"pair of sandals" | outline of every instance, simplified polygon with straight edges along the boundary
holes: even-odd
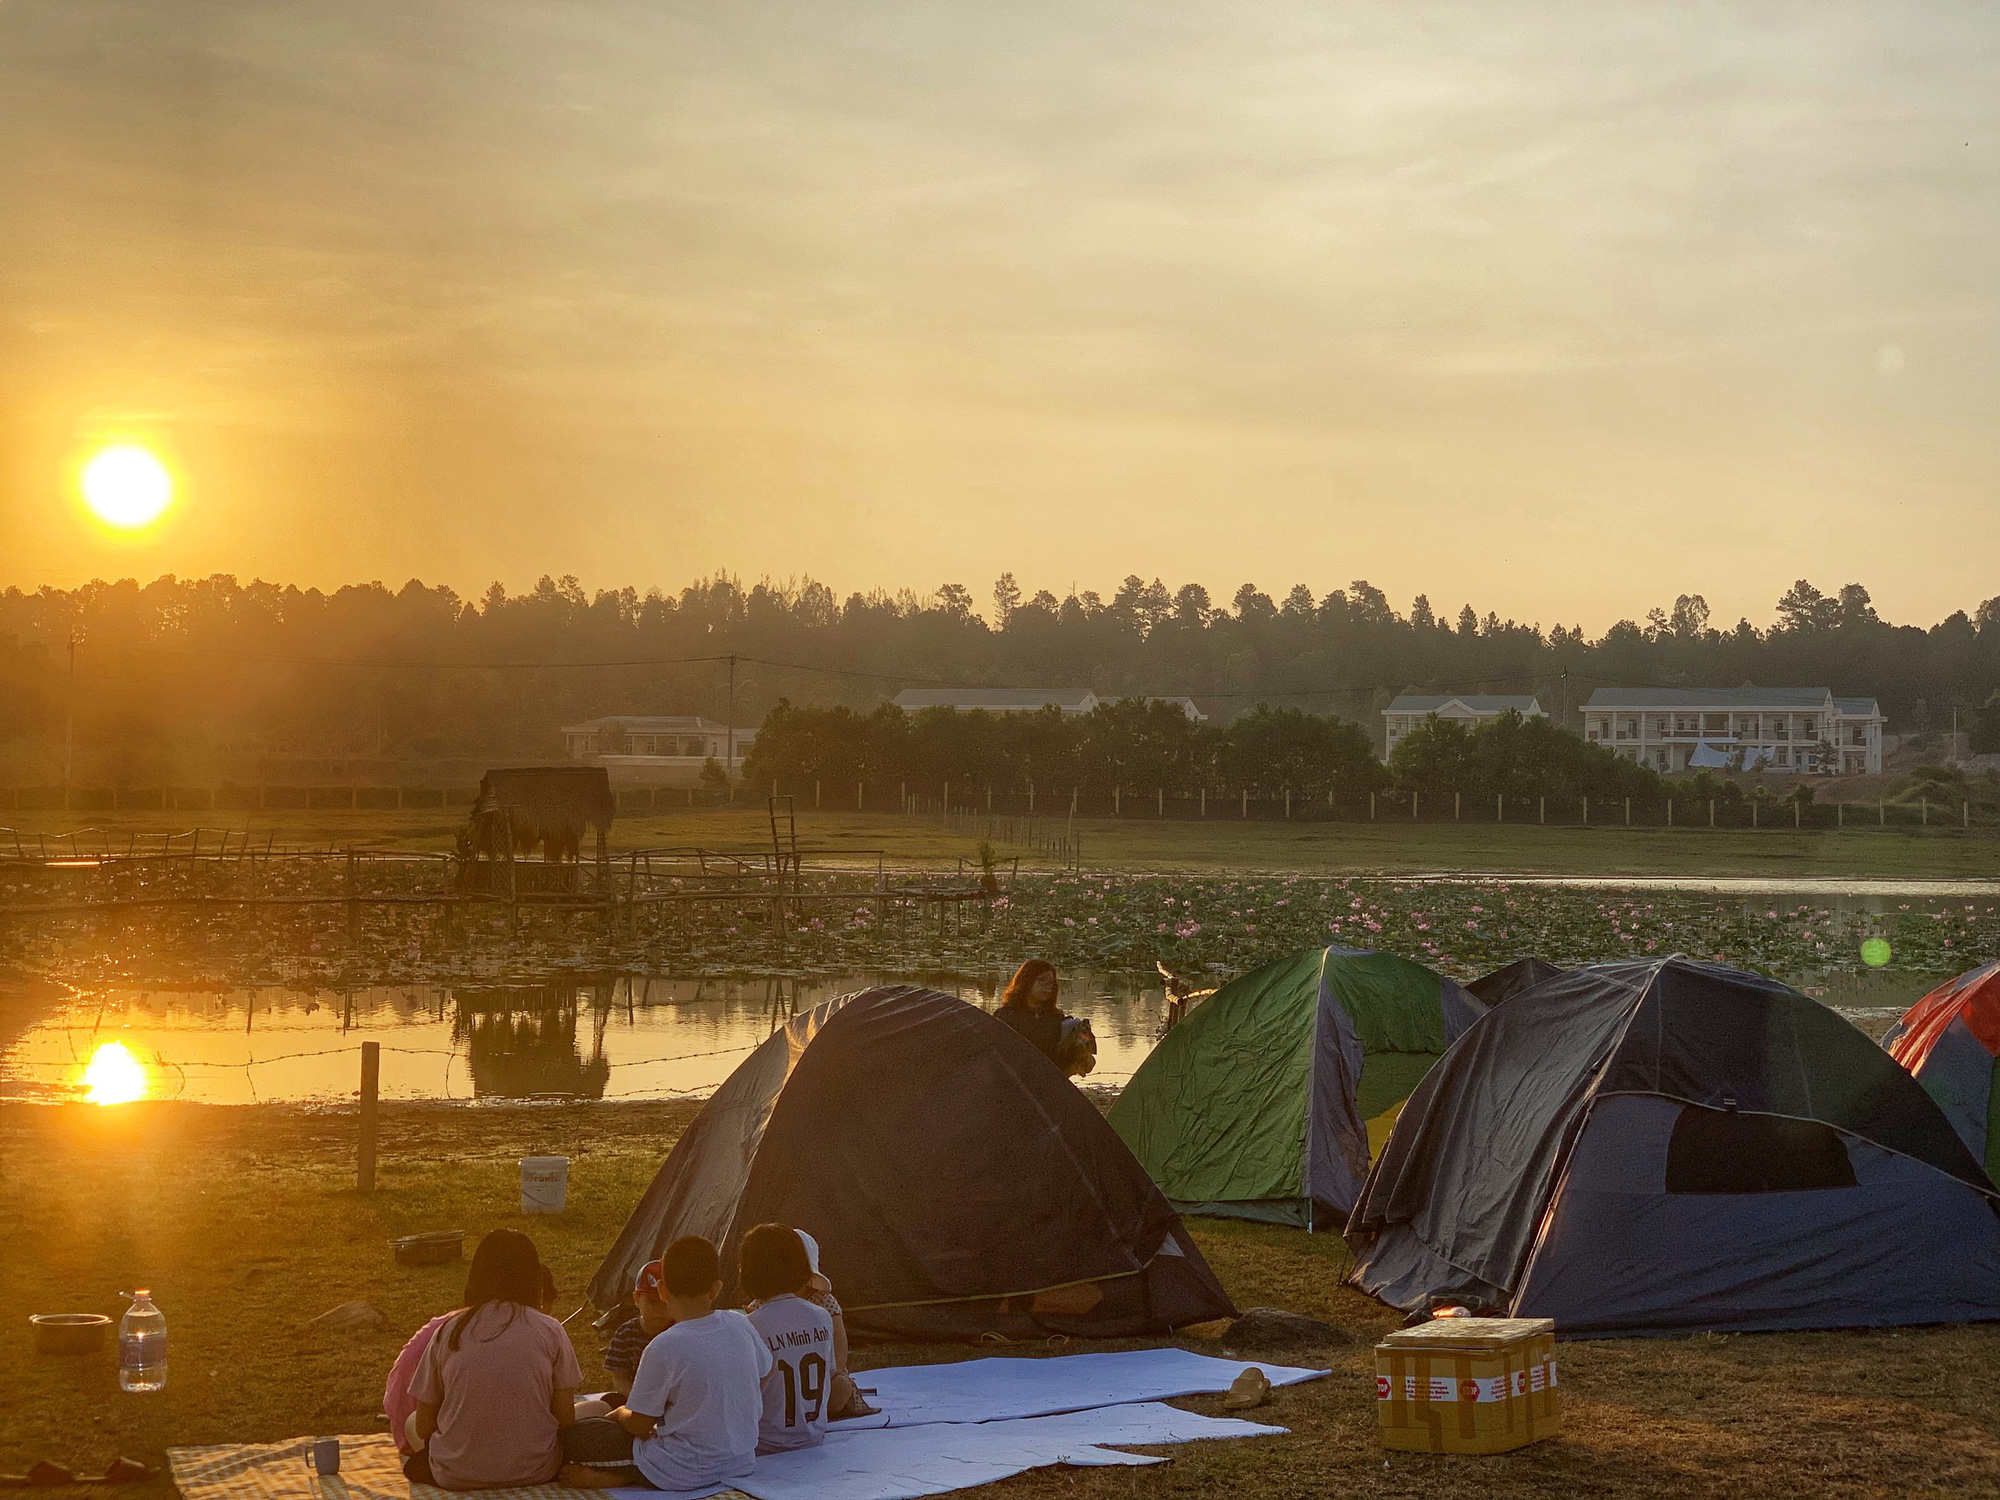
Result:
[[[1225,1411],[1248,1410],[1262,1405],[1269,1399],[1272,1388],[1271,1383],[1263,1370],[1254,1365],[1241,1371],[1228,1388],[1223,1404]]]
[[[100,1475],[79,1476],[67,1468],[46,1460],[38,1461],[24,1474],[0,1474],[0,1487],[17,1488],[33,1488],[83,1484],[118,1484],[139,1482],[154,1477],[155,1471],[151,1466],[120,1456]]]

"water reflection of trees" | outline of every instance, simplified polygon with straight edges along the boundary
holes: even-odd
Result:
[[[453,1038],[468,1056],[476,1097],[521,1098],[555,1095],[601,1100],[605,1093],[611,1067],[604,1055],[604,1029],[610,1006],[608,988],[594,984],[553,984],[536,986],[453,988]],[[583,1005],[589,1004],[591,1021],[588,1057],[578,1039]]]

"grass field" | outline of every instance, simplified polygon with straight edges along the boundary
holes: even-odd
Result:
[[[1620,875],[1814,877],[2000,878],[2000,830],[1850,828],[1822,831],[1541,826],[1535,824],[1263,821],[1253,820],[1160,821],[1138,818],[1077,820],[1084,864],[1104,870],[1372,874],[1470,872],[1610,876]],[[113,844],[202,827],[246,830],[293,845],[447,851],[463,819],[456,812],[318,811],[255,814],[130,812],[89,815],[24,812],[9,815],[9,826],[26,835],[59,833],[82,826],[103,829]],[[923,817],[806,811],[798,815],[799,838],[806,844],[883,851],[892,862],[949,860],[976,854],[980,837]],[[614,849],[693,845],[733,849],[768,847],[771,833],[762,807],[624,817],[614,828]]]
[[[352,1189],[353,1116],[271,1107],[144,1106],[0,1109],[0,1241],[9,1247],[0,1284],[0,1469],[17,1472],[44,1456],[86,1471],[121,1453],[158,1465],[168,1445],[376,1431],[382,1375],[408,1331],[454,1301],[464,1269],[395,1267],[387,1238],[417,1229],[526,1227],[561,1283],[565,1312],[693,1107],[685,1105],[387,1111],[379,1192],[364,1199]],[[1115,1500],[1139,1494],[1293,1496],[1678,1495],[1891,1496],[1923,1488],[1962,1494],[2000,1492],[2000,1327],[1598,1342],[1562,1346],[1565,1436],[1500,1459],[1385,1455],[1375,1446],[1371,1343],[1395,1318],[1340,1284],[1345,1249],[1336,1237],[1202,1220],[1194,1232],[1238,1304],[1293,1307],[1349,1330],[1356,1342],[1328,1351],[1331,1379],[1279,1392],[1265,1416],[1293,1430],[1289,1437],[1166,1448],[1173,1464],[1153,1470],[1044,1471],[1007,1482],[994,1493]],[[151,1396],[118,1392],[113,1355],[64,1361],[31,1354],[25,1320],[32,1311],[122,1309],[114,1290],[146,1282],[169,1319],[172,1359],[167,1389]],[[569,1213],[525,1220],[517,1212],[516,1157],[543,1150],[573,1157]],[[309,1320],[346,1300],[366,1300],[390,1319],[382,1333],[323,1333]],[[932,1347],[864,1350],[864,1364],[969,1356],[971,1350]],[[578,1319],[576,1340],[587,1375],[598,1374],[597,1339]],[[164,1480],[134,1488],[134,1500],[160,1500],[172,1491]],[[1219,1398],[1191,1398],[1189,1409],[1218,1412]]]

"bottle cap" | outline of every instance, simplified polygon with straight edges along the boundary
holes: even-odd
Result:
[[[150,1289],[143,1287],[134,1288],[133,1297],[142,1299],[150,1297]]]

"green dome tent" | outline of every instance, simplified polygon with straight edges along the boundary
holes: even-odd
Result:
[[[1110,1122],[1178,1210],[1301,1225],[1343,1223],[1368,1172],[1372,1146],[1386,1138],[1395,1111],[1443,1053],[1486,1009],[1457,984],[1416,963],[1389,954],[1337,947],[1306,951],[1261,967],[1223,986],[1162,1040],[1137,1071],[1108,1115]]]

